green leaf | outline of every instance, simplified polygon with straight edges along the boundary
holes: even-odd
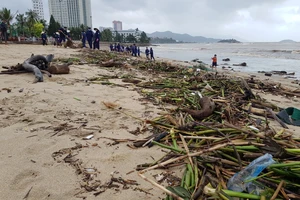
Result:
[[[177,195],[180,197],[185,198],[183,199],[187,200],[191,199],[191,194],[184,188],[180,186],[170,187],[171,186],[167,187],[168,190]]]

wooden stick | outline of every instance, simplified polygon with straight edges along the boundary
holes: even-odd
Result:
[[[224,138],[212,137],[198,136],[183,136],[183,138],[190,139],[202,139],[213,140],[217,140],[222,139]]]
[[[288,200],[290,199],[287,195],[283,187],[282,189],[281,187],[280,191],[285,199]]]
[[[196,156],[213,151],[214,151],[221,148],[234,144],[235,145],[249,145],[254,143],[248,142],[230,142],[226,143],[225,143],[217,145],[208,149],[203,150],[193,153],[189,154],[190,157]],[[143,173],[144,173],[150,170],[155,169],[159,167],[163,167],[168,164],[184,159],[188,157],[188,155],[184,155],[179,157],[171,159],[170,159],[162,163],[160,163],[145,169],[140,172]]]
[[[275,120],[284,128],[289,129],[287,125],[276,116],[272,109],[268,108],[265,108],[272,116],[274,119]]]
[[[160,185],[154,181],[150,179],[149,179],[141,173],[138,173],[138,175],[146,181],[150,183],[154,186],[165,192],[167,194],[178,200],[184,200],[184,199],[180,197],[168,190],[164,187]]]
[[[278,186],[276,190],[270,200],[275,200],[275,198],[276,198],[284,183],[285,183],[284,180],[281,180],[281,181]]]
[[[194,167],[194,163],[193,165],[192,157],[190,155],[189,149],[185,140],[181,134],[179,134],[179,135],[181,139],[185,150],[186,150],[190,163],[192,167],[193,169]]]
[[[218,180],[219,179],[223,189],[227,189],[227,187],[221,174],[220,171],[219,167],[216,165],[215,164],[215,169]]]

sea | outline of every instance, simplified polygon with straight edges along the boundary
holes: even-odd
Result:
[[[190,61],[194,59],[198,59],[207,64],[211,64],[211,58],[216,54],[218,58],[218,67],[232,67],[234,70],[244,72],[258,72],[285,71],[291,73],[295,72],[295,76],[290,76],[288,77],[300,80],[300,42],[287,43],[273,42],[275,43],[255,42],[253,43],[189,43],[167,44],[160,44],[152,46],[154,52],[154,56],[157,57],[165,58],[183,61]],[[233,64],[238,64],[246,61],[247,65],[246,67],[237,66],[233,66]],[[228,63],[221,60],[226,58],[230,58]],[[223,64],[227,63],[227,65]]]

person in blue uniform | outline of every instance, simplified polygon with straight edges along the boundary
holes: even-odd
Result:
[[[151,47],[150,50],[150,59],[152,60],[153,59],[155,61],[153,49]]]
[[[149,56],[150,52],[148,48],[147,46],[145,52],[147,60],[149,60]]]
[[[42,42],[43,46],[47,45],[47,36],[45,32],[42,32],[41,35]]]
[[[53,37],[55,41],[54,42],[54,46],[58,46],[59,44],[59,32],[55,32],[53,35]]]
[[[61,45],[63,44],[61,43],[66,41],[66,35],[67,31],[66,33],[66,27],[62,27],[58,30],[59,34],[59,45]]]
[[[100,32],[98,28],[94,28],[95,33],[94,36],[94,49],[98,49],[99,51],[100,47]]]
[[[66,38],[69,40],[71,40],[70,30],[66,30]]]
[[[86,32],[86,38],[88,42],[90,49],[92,49],[92,42],[94,34],[90,27],[89,27],[87,31]]]
[[[137,47],[137,56],[140,57],[140,49],[141,48]]]
[[[113,44],[110,44],[110,51],[113,51]]]
[[[81,35],[82,47],[82,48],[86,48],[86,35],[85,31],[82,31]]]
[[[7,44],[7,37],[8,39],[7,35],[7,31],[8,27],[6,21],[7,20],[3,20],[0,25],[1,37],[1,39],[5,41],[5,44]]]

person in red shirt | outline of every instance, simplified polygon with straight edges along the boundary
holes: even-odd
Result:
[[[217,65],[217,55],[215,54],[213,58],[212,56],[212,68],[216,67],[215,68],[218,66]]]

